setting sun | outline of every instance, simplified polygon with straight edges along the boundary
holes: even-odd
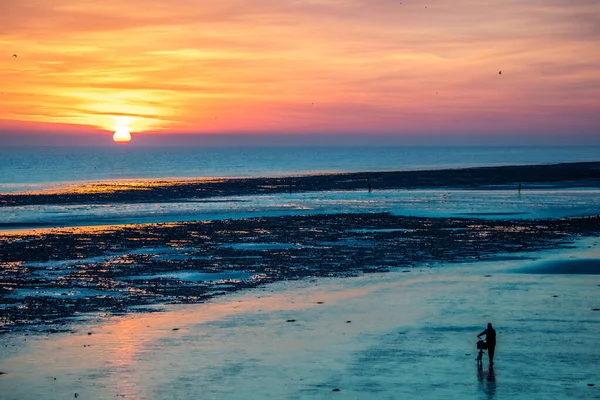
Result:
[[[120,128],[118,129],[117,129],[113,136],[113,139],[115,143],[120,144],[128,144],[131,140],[131,135],[129,131],[125,128]]]

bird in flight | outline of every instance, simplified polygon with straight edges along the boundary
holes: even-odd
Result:
[[[13,54],[12,57],[17,58],[17,54]]]
[[[503,74],[502,73],[502,71],[499,71],[499,75]]]

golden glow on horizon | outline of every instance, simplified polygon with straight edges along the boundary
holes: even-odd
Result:
[[[376,7],[371,0],[316,0],[280,2],[274,8],[272,0],[224,0],[217,2],[169,2],[165,0],[98,1],[78,0],[21,0],[5,2],[0,18],[0,82],[0,133],[23,121],[30,129],[46,130],[50,123],[69,124],[102,132],[119,130],[112,121],[116,115],[132,119],[121,126],[135,132],[260,133],[313,132],[424,132],[471,131],[484,133],[492,129],[521,129],[536,132],[579,128],[597,131],[599,126],[600,70],[600,31],[592,15],[600,15],[600,3],[593,0],[544,2],[505,1],[491,6],[485,2],[432,0],[425,9],[422,3],[378,2]]]

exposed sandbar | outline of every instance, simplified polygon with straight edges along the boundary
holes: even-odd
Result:
[[[454,188],[491,188],[497,186],[539,184],[568,187],[600,187],[600,162],[538,165],[487,167],[420,171],[400,171],[344,173],[284,177],[224,179],[209,179],[182,181],[157,181],[90,184],[57,192],[50,192],[0,195],[0,207],[26,205],[53,204],[76,204],[161,201],[170,201],[180,199],[198,199],[222,196],[283,193],[291,190],[297,192],[366,189],[370,183],[374,190],[382,189]]]

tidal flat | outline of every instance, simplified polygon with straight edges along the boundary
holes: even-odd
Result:
[[[91,313],[106,317],[117,314],[157,310],[156,305],[204,302],[214,297],[279,281],[356,276],[367,273],[425,268],[437,263],[464,263],[506,255],[566,247],[579,236],[594,236],[600,232],[600,216],[544,220],[502,221],[471,219],[406,217],[373,213],[274,217],[167,224],[149,224],[111,227],[73,228],[6,233],[0,239],[0,292],[1,328],[3,332],[18,330],[49,332],[69,328],[76,317]]]
[[[3,399],[120,398],[294,399],[344,397],[366,399],[417,398],[437,399],[596,398],[600,381],[595,367],[600,361],[596,342],[600,322],[599,163],[480,168],[458,170],[347,174],[186,182],[108,183],[49,193],[0,195],[0,267],[0,389]],[[495,367],[475,364],[475,335],[493,321],[499,336]],[[518,182],[527,182],[521,194]],[[365,189],[370,181],[373,193]]]

